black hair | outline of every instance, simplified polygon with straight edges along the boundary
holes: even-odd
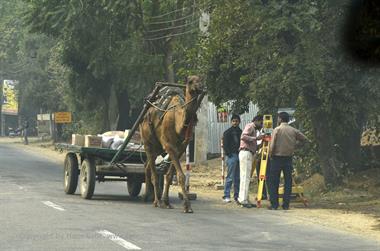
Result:
[[[252,122],[257,121],[263,121],[263,115],[257,115],[253,118]]]
[[[286,112],[280,112],[278,115],[278,116],[281,120],[283,122],[287,122],[285,123],[289,122],[289,117],[290,117],[288,113]]]
[[[240,116],[236,114],[233,114],[231,118],[231,121],[235,119],[239,120],[239,123],[241,121]]]

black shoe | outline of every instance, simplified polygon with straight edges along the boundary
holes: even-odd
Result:
[[[246,208],[250,208],[257,207],[255,204],[247,203],[245,204],[241,204],[241,207]]]
[[[241,204],[241,207],[246,208],[252,208],[251,204]]]
[[[289,206],[282,206],[282,209],[285,210],[289,210]]]
[[[275,207],[269,206],[266,208],[269,210],[277,210],[279,208]]]

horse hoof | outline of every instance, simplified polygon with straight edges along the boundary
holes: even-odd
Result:
[[[160,208],[167,209],[173,209],[174,208],[170,203],[166,201],[165,203],[165,201],[161,201],[160,204]]]
[[[159,207],[159,203],[157,202],[153,202],[153,207],[157,207],[155,208]]]
[[[165,209],[173,209],[174,207],[170,205],[161,205],[160,208]]]

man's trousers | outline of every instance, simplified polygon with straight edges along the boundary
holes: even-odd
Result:
[[[279,204],[278,197],[279,197],[278,192],[280,179],[281,171],[283,171],[284,179],[284,183],[283,208],[288,208],[289,207],[291,191],[292,191],[292,169],[293,171],[292,162],[292,156],[271,156],[271,162],[269,172],[269,187],[270,199],[272,208],[278,208]]]
[[[234,199],[237,200],[239,193],[240,178],[239,159],[238,154],[234,153],[229,157],[227,157],[227,174],[225,182],[224,195],[223,199],[224,198],[230,198],[230,192],[232,184],[233,182],[234,186]]]
[[[246,204],[249,203],[248,196],[250,180],[250,176],[252,167],[253,155],[250,151],[241,150],[239,153],[240,169],[240,188],[238,201],[242,204]]]

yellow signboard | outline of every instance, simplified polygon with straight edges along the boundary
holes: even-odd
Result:
[[[17,115],[18,113],[18,106],[17,91],[15,87],[17,83],[17,81],[9,80],[4,80],[3,83],[3,88],[2,107],[2,113],[4,114],[13,115]]]
[[[71,112],[56,112],[55,114],[54,112],[54,117],[55,123],[71,123],[72,121],[72,119]]]

